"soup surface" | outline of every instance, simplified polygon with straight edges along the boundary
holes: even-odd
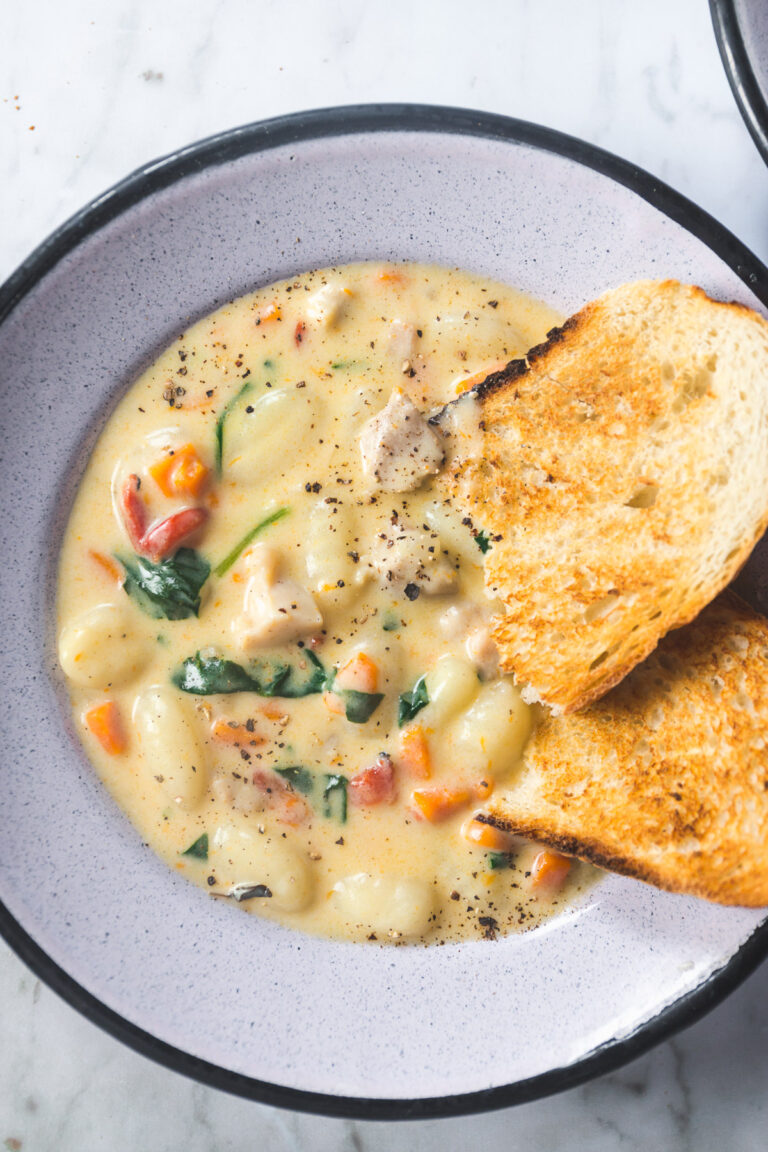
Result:
[[[559,320],[549,309],[501,285],[437,266],[363,264],[308,273],[241,298],[186,330],[126,394],[104,429],[79,488],[61,553],[58,602],[59,656],[67,678],[75,725],[100,776],[155,852],[213,895],[306,931],[358,940],[435,942],[493,935],[537,923],[567,902],[593,875],[587,867],[512,839],[483,821],[483,801],[512,781],[535,717],[508,678],[499,676],[487,622],[498,606],[485,594],[480,561],[492,543],[463,520],[433,486],[446,447],[427,417],[495,365],[525,353]]]

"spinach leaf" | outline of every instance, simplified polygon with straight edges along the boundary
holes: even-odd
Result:
[[[325,774],[324,779],[323,795],[324,807],[323,814],[327,818],[337,819],[340,823],[345,823],[347,819],[347,788],[348,782],[347,777],[340,774]]]
[[[240,692],[252,692],[265,697],[297,698],[323,691],[327,680],[325,668],[313,652],[307,650],[305,654],[312,667],[310,671],[302,673],[290,664],[279,661],[265,659],[254,661],[250,672],[241,665],[217,656],[205,656],[199,653],[184,660],[180,668],[172,674],[171,680],[180,690],[199,695],[210,695]]]
[[[217,474],[221,476],[222,470],[222,465],[224,434],[224,426],[227,418],[231,411],[242,397],[252,391],[253,387],[252,382],[246,382],[224,407],[216,423],[215,430],[215,463]]]
[[[297,791],[305,795],[309,795],[314,790],[314,778],[311,772],[307,769],[301,766],[290,766],[286,767],[275,767],[275,771],[282,777]]]
[[[482,554],[486,554],[489,550],[491,546],[491,539],[482,529],[476,533],[474,538]]]
[[[400,695],[398,703],[398,726],[402,727],[415,717],[429,702],[425,675],[421,675],[411,690]]]
[[[303,653],[312,666],[310,671],[302,671],[290,664],[275,660],[261,659],[253,661],[251,677],[253,686],[252,690],[263,696],[270,697],[297,698],[320,693],[327,687],[328,676],[322,663],[312,650],[306,649]]]
[[[376,710],[384,697],[384,693],[368,693],[357,690],[335,688],[334,692],[344,701],[346,719],[354,723],[361,724],[366,722]]]
[[[400,619],[392,612],[388,612],[383,616],[382,629],[387,632],[395,631],[399,629],[400,625]]]
[[[194,550],[182,547],[172,557],[155,563],[145,557],[135,556],[132,560],[116,555],[125,570],[124,590],[137,604],[141,610],[154,619],[180,620],[198,614],[200,603],[200,591],[210,572],[210,564]]]
[[[287,507],[281,507],[256,524],[232,549],[222,561],[215,567],[214,572],[217,577],[222,577],[234,564],[242,553],[261,532],[287,515],[291,509]]]
[[[235,662],[215,656],[203,656],[199,651],[195,656],[185,659],[180,668],[173,673],[171,678],[174,685],[183,691],[200,695],[211,695],[253,691],[253,681],[244,668]]]
[[[488,865],[491,870],[500,870],[510,868],[513,862],[511,853],[490,852],[488,858]]]
[[[192,857],[197,859],[208,860],[209,841],[207,831],[197,839],[185,850],[180,855]]]

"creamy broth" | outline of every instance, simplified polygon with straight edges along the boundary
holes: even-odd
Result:
[[[483,591],[482,550],[492,545],[445,502],[433,484],[445,448],[426,418],[493,366],[525,353],[559,320],[549,309],[501,285],[440,267],[363,264],[308,273],[241,298],[186,330],[124,396],[101,435],[76,497],[61,553],[58,602],[59,648],[77,728],[93,765],[149,845],[173,867],[214,895],[308,932],[360,940],[457,940],[528,927],[560,908],[589,880],[591,870],[507,837],[475,818],[490,792],[512,782],[534,717],[508,678],[499,677],[487,623],[497,607]]]

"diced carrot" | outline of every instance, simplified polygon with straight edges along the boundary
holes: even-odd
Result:
[[[149,528],[139,542],[138,550],[154,561],[158,561],[176,551],[184,541],[198,531],[208,518],[208,509],[190,507],[177,512]]]
[[[531,877],[533,886],[538,889],[553,892],[560,888],[566,880],[572,865],[572,859],[561,854],[545,848],[535,856],[531,869]]]
[[[334,692],[323,692],[323,701],[330,712],[336,715],[344,715],[346,710],[344,700]]]
[[[106,701],[89,709],[85,714],[84,718],[88,729],[110,755],[119,755],[127,749],[127,740],[118,705],[113,701]]]
[[[193,445],[188,444],[178,449],[167,453],[149,467],[149,472],[167,498],[184,493],[196,497],[201,493],[209,474],[209,469],[201,462]]]
[[[269,702],[265,702],[260,705],[260,709],[264,716],[268,719],[279,722],[287,722],[288,718],[284,705]]]
[[[93,550],[89,550],[89,556],[105,573],[118,583],[122,582],[122,573],[117,563],[107,556],[100,552]]]
[[[281,321],[282,315],[280,307],[276,301],[273,301],[257,311],[255,322],[257,326],[272,321]]]
[[[455,389],[457,394],[461,394],[467,391],[484,380],[490,375],[506,367],[507,361],[493,361],[475,373],[468,377],[460,379],[456,382]]]
[[[213,721],[211,728],[211,736],[221,743],[240,746],[247,744],[252,745],[264,743],[265,738],[254,730],[250,729],[246,724],[242,724],[219,717]]]
[[[378,691],[378,665],[366,652],[357,652],[339,671],[335,680],[339,688],[359,691],[371,694]]]
[[[412,725],[402,730],[400,734],[400,752],[399,761],[412,777],[419,779],[429,779],[431,775],[431,763],[427,738],[422,725]]]
[[[486,822],[481,813],[475,813],[464,821],[461,830],[461,835],[471,843],[492,851],[503,852],[508,852],[514,844],[514,837],[510,833],[491,824]]]
[[[119,501],[123,522],[128,536],[135,551],[140,552],[143,537],[146,529],[146,507],[139,493],[140,481],[137,475],[131,474],[124,482],[121,489]]]
[[[470,791],[467,787],[436,787],[434,788],[413,790],[411,797],[411,805],[414,812],[419,818],[434,823],[438,822],[448,817],[469,803],[472,799]]]

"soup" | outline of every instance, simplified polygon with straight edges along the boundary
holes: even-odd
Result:
[[[450,506],[435,485],[446,447],[428,417],[491,369],[527,351],[559,320],[547,307],[499,284],[435,266],[361,264],[306,273],[236,300],[183,332],[127,393],[109,419],[82,479],[61,550],[58,598],[59,649],[76,727],[99,775],[150,846],[173,867],[216,897],[305,931],[356,940],[437,942],[495,935],[537,923],[570,900],[593,875],[588,867],[513,839],[484,820],[485,799],[512,781],[536,716],[498,667],[487,623],[499,608],[484,591],[481,556],[493,544]]]

